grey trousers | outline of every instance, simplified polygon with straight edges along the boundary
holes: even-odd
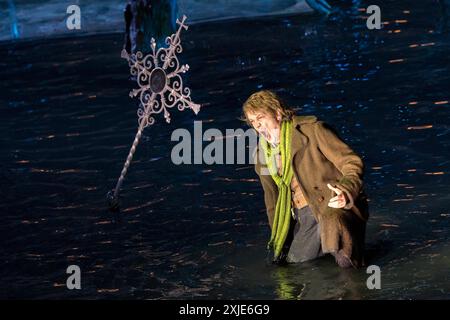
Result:
[[[292,241],[289,248],[286,259],[287,263],[294,263],[303,262],[314,259],[323,255],[321,248],[320,227],[313,214],[309,206],[306,206],[300,209],[294,209],[295,217],[295,225],[293,229],[293,233],[291,237]]]

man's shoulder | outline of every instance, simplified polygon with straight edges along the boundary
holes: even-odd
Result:
[[[292,119],[293,119],[294,126],[299,125],[304,125],[320,123],[319,119],[314,115],[294,115]]]

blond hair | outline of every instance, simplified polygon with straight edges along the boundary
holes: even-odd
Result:
[[[282,99],[275,93],[269,90],[263,90],[254,93],[247,99],[243,105],[243,114],[241,120],[246,122],[250,126],[252,126],[247,116],[248,112],[265,112],[276,116],[277,111],[279,112],[282,118],[282,121],[286,120],[290,120],[294,114],[294,111],[284,103]]]

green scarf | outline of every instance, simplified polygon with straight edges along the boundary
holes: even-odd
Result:
[[[274,253],[274,258],[277,259],[280,255],[290,227],[291,205],[291,192],[290,187],[293,174],[293,170],[290,159],[291,155],[292,121],[282,121],[281,128],[280,142],[279,149],[281,154],[282,176],[278,175],[275,157],[278,152],[277,148],[272,148],[261,135],[260,142],[261,146],[264,152],[266,163],[269,171],[278,188],[278,194],[270,240],[268,244],[268,250],[273,249]]]

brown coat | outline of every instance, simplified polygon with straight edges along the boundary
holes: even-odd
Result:
[[[291,155],[294,172],[303,193],[320,227],[322,249],[324,253],[332,253],[342,249],[346,255],[350,257],[355,266],[363,266],[363,255],[365,231],[365,225],[368,218],[368,210],[367,199],[362,189],[364,165],[360,157],[346,144],[339,137],[326,123],[320,121],[314,116],[294,116],[291,149]],[[275,207],[278,195],[278,189],[266,167],[260,159],[264,159],[263,155],[259,153],[257,148],[258,157],[255,158],[255,169],[261,181],[270,228],[273,222]],[[335,194],[327,187],[327,183],[337,187],[345,192],[350,201],[346,208],[339,209],[328,207],[328,202]]]

